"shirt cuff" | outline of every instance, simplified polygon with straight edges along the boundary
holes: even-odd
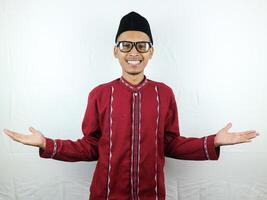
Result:
[[[216,148],[214,144],[214,140],[216,135],[209,135],[211,136],[204,137],[204,148],[206,156],[207,159],[210,160],[218,160],[220,155],[220,147],[218,147]]]
[[[41,148],[39,148],[39,156],[43,158],[53,158],[55,156],[57,149],[57,145],[56,140],[54,140],[49,138],[45,138],[46,140],[46,145],[45,149]]]

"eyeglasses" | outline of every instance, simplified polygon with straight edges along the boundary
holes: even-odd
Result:
[[[120,41],[116,43],[116,47],[118,47],[119,48],[121,52],[127,53],[131,51],[133,47],[134,46],[139,53],[144,53],[148,52],[151,47],[152,47],[152,43],[151,42],[143,41],[134,42],[128,41]]]

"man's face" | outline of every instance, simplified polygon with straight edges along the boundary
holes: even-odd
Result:
[[[153,52],[154,50],[152,46],[146,53],[139,53],[135,47],[132,48],[130,52],[121,52],[119,48],[115,46],[114,49],[114,56],[118,59],[123,71],[123,73],[126,73],[130,75],[137,75],[144,72],[144,70],[148,62],[148,60],[152,58]],[[120,34],[120,35],[117,40],[117,42],[124,41],[137,42],[141,41],[145,41],[150,42],[150,40],[148,36],[144,33],[139,31],[127,31]]]

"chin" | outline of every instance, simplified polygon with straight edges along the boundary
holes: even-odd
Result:
[[[129,71],[131,72],[127,71],[126,73],[132,75],[137,75],[142,73],[142,71],[134,72],[136,71]]]

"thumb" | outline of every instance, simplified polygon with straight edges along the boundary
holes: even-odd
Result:
[[[29,127],[29,131],[34,134],[36,134],[38,131],[39,133],[39,131],[32,127]]]
[[[227,124],[224,128],[224,130],[228,131],[232,126],[232,123],[231,122]]]

